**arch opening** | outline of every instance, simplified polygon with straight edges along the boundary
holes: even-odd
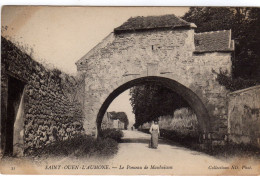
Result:
[[[146,77],[143,77],[132,80],[120,86],[113,91],[106,99],[99,110],[96,121],[98,136],[101,130],[101,125],[103,117],[112,101],[123,92],[132,87],[147,84],[157,84],[165,87],[171,90],[179,95],[188,103],[190,107],[194,112],[196,114],[199,126],[199,131],[202,133],[208,133],[210,129],[210,117],[205,106],[201,100],[193,91],[181,84],[174,80],[167,78],[155,76],[150,76]]]

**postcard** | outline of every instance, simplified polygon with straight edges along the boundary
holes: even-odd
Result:
[[[259,23],[260,17],[260,8],[252,7],[101,7],[79,6],[20,6],[2,6],[1,27],[1,162],[0,170],[2,174],[39,174],[66,175],[70,174],[99,175],[217,175],[260,174],[260,55],[259,51],[260,43]]]

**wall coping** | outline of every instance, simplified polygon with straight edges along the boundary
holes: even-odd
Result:
[[[260,85],[255,85],[257,86],[254,86],[247,88],[235,91],[228,94],[228,96],[240,93],[255,89],[260,89]]]

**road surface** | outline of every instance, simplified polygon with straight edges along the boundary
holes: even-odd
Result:
[[[109,161],[110,164],[115,166],[120,165],[127,167],[132,168],[140,166],[143,167],[147,165],[149,173],[158,174],[164,173],[185,174],[191,174],[195,172],[199,174],[202,170],[206,170],[210,173],[215,173],[216,169],[213,169],[213,172],[207,168],[217,166],[221,166],[225,167],[230,165],[225,161],[221,160],[200,152],[193,151],[189,149],[175,145],[171,142],[167,140],[160,139],[158,149],[153,149],[148,147],[150,136],[149,134],[144,133],[137,131],[123,131],[124,135],[123,142],[119,144],[119,150],[116,156]],[[152,165],[159,168],[165,167],[170,169],[151,169]],[[147,174],[147,170],[141,170],[138,172],[141,174]],[[137,169],[127,169],[132,173]]]
[[[26,164],[26,167],[17,166],[15,171],[10,172],[10,173],[29,174],[63,174],[104,175],[174,175],[186,175],[195,174],[199,175],[220,174],[228,175],[249,174],[260,174],[260,166],[259,162],[251,161],[253,160],[243,158],[224,160],[219,159],[201,152],[197,152],[177,145],[171,141],[163,139],[160,139],[158,149],[153,149],[148,147],[150,136],[151,135],[137,131],[123,131],[124,135],[122,143],[119,143],[119,149],[117,154],[111,158],[107,159],[103,158],[76,158],[68,156],[64,158],[57,158],[45,160],[38,165],[32,164],[23,160],[23,163],[19,162],[19,165]],[[6,168],[6,173],[9,173],[10,169],[13,164]],[[251,167],[251,169],[242,169],[243,166]],[[238,169],[232,169],[233,166]]]
[[[151,175],[158,174],[156,175],[189,174],[226,174],[224,175],[233,174],[233,175],[240,174],[251,174],[260,173],[259,162],[258,164],[248,159],[219,159],[201,152],[194,151],[177,145],[171,141],[163,139],[160,139],[158,149],[153,149],[148,147],[150,135],[142,132],[125,130],[123,130],[124,135],[122,143],[119,143],[119,149],[117,154],[113,157],[109,159],[102,159],[96,160],[88,159],[78,160],[66,159],[59,163],[62,165],[71,163],[75,164],[96,165],[107,165],[111,168],[108,170],[85,170],[85,172],[76,172],[78,174],[93,174],[97,175],[101,174],[112,175],[130,175],[128,174],[137,175]],[[241,169],[243,165],[253,166],[251,170]],[[68,170],[65,174],[75,174],[75,172]],[[233,165],[240,169],[231,169]]]

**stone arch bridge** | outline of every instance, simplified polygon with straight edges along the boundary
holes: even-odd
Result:
[[[168,87],[183,97],[189,104],[197,115],[201,133],[208,137],[216,139],[224,139],[227,132],[227,111],[226,101],[229,91],[219,84],[216,78],[216,72],[225,71],[229,76],[231,73],[231,54],[234,49],[234,43],[231,39],[231,31],[229,30],[200,33],[193,32],[197,25],[185,21],[173,15],[164,15],[166,16],[141,17],[131,18],[112,32],[84,56],[76,62],[78,73],[85,75],[85,92],[83,97],[85,118],[84,127],[87,133],[97,134],[100,128],[103,116],[109,105],[118,95],[127,89],[134,86],[152,82],[158,84]]]

